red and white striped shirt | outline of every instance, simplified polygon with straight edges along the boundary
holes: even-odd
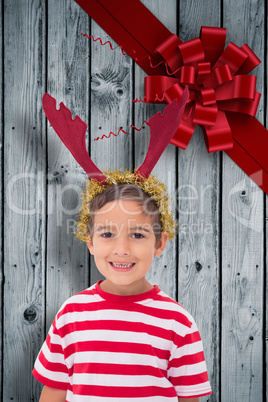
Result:
[[[57,314],[35,363],[33,374],[41,383],[52,388],[67,390],[66,402],[78,402],[115,402],[122,401],[141,402],[145,401],[158,402],[170,401],[177,402],[179,397],[190,398],[211,394],[211,389],[208,379],[201,338],[194,320],[189,313],[156,286],[146,293],[132,296],[120,296],[104,292],[100,287],[99,282],[88,289],[72,297],[65,302]]]

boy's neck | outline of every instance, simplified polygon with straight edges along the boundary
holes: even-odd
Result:
[[[106,279],[104,281],[100,283],[100,288],[104,291],[108,293],[117,295],[122,296],[131,296],[144,293],[149,291],[153,289],[153,285],[151,285],[145,278],[144,281],[129,285],[120,285],[114,284],[110,281]]]

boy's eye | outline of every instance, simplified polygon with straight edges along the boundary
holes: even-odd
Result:
[[[112,237],[114,235],[110,232],[105,232],[101,234],[101,237],[108,238]]]
[[[144,238],[144,236],[140,233],[136,233],[132,234],[132,238],[133,237],[137,239]]]

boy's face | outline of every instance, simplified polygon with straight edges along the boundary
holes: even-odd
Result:
[[[129,200],[119,200],[108,203],[94,214],[94,229],[92,238],[87,244],[90,252],[94,257],[98,269],[106,279],[101,285],[102,289],[110,293],[121,295],[131,295],[145,292],[153,288],[144,277],[151,266],[154,256],[160,256],[162,252],[165,248],[168,237],[167,232],[162,232],[160,241],[157,246],[152,224],[152,218],[143,212],[142,207],[137,202]]]

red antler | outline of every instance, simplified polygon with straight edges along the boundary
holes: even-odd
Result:
[[[178,104],[176,99],[164,109],[162,116],[160,111],[154,115],[150,118],[148,123],[150,127],[150,141],[148,149],[147,154],[143,163],[137,170],[135,174],[143,177],[148,178],[151,172],[162,154],[173,137],[179,125],[182,118],[187,101],[189,96],[189,92],[188,87],[186,87]]]
[[[95,179],[101,182],[106,182],[106,177],[96,166],[91,159],[86,149],[85,138],[87,129],[87,125],[80,117],[76,115],[74,120],[72,119],[72,115],[69,109],[61,101],[59,110],[56,109],[56,100],[47,93],[45,93],[43,97],[43,109],[50,123],[61,140],[71,153],[79,164],[85,171],[91,179]]]

